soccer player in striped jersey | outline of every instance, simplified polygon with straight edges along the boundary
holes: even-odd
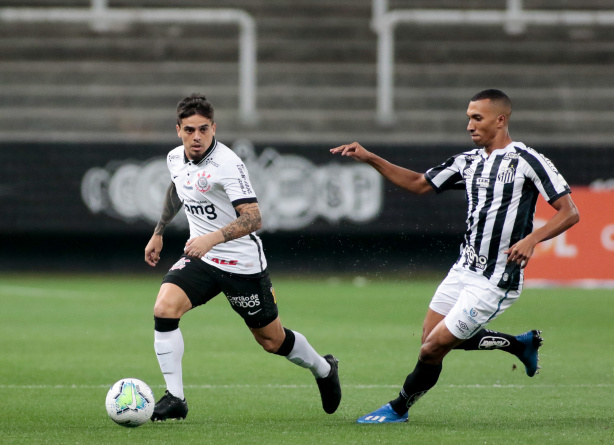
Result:
[[[370,165],[396,185],[416,194],[439,193],[451,189],[465,189],[468,207],[465,233],[459,257],[433,296],[424,321],[422,343],[416,367],[406,378],[398,397],[377,410],[358,419],[358,423],[386,423],[407,421],[409,408],[438,382],[444,357],[453,349],[476,350],[500,349],[515,355],[522,361],[530,378],[538,372],[538,349],[542,341],[537,329],[517,336],[486,330],[485,326],[518,299],[523,286],[523,270],[528,264],[537,244],[561,234],[579,221],[579,213],[570,196],[570,188],[550,160],[533,149],[511,139],[508,128],[512,108],[510,98],[500,90],[489,89],[472,96],[467,109],[468,131],[477,148],[456,155],[423,174],[393,164],[370,152],[356,142],[331,149],[331,153],[350,157]],[[540,194],[557,212],[543,227],[534,228],[533,223],[536,202]]]
[[[267,269],[267,264],[260,238],[255,233],[262,225],[257,198],[244,163],[233,151],[215,138],[216,126],[213,107],[204,96],[194,94],[178,102],[176,133],[183,143],[170,151],[167,160],[171,182],[164,201],[162,215],[150,240],[145,249],[145,261],[153,267],[158,263],[163,244],[162,235],[170,222],[181,209],[185,210],[190,230],[190,237],[181,256],[164,277],[154,307],[155,336],[154,347],[167,387],[166,393],[155,405],[152,420],[184,419],[188,411],[182,379],[182,360],[184,344],[179,325],[181,317],[190,310],[206,303],[220,293],[224,293],[233,310],[240,315],[258,343],[268,352],[282,356],[300,367],[309,369],[316,379],[324,411],[330,414],[336,411],[341,399],[337,359],[331,355],[320,356],[302,334],[284,327],[279,318],[276,298]]]

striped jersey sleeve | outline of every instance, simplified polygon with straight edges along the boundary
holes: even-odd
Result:
[[[472,150],[451,157],[441,164],[430,169],[425,174],[426,180],[437,193],[452,189],[465,189],[464,173],[469,164],[476,154],[477,150]]]
[[[525,174],[532,182],[546,201],[550,203],[554,202],[562,196],[571,193],[570,187],[551,161],[547,158],[532,148],[526,147],[526,150],[519,150],[520,157],[524,162],[521,163],[525,170]]]

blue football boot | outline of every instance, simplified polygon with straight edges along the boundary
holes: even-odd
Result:
[[[530,378],[539,373],[540,366],[538,365],[539,359],[538,351],[543,343],[543,339],[540,335],[541,331],[537,330],[533,330],[516,336],[516,339],[524,345],[524,351],[517,356],[525,366],[526,373]]]
[[[366,424],[394,423],[399,422],[408,422],[408,413],[401,415],[397,414],[393,409],[389,403],[388,403],[375,411],[357,419],[357,423]]]

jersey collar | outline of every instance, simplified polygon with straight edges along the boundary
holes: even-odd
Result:
[[[505,147],[503,148],[497,149],[492,152],[490,156],[496,156],[511,151],[515,151],[515,145],[521,144],[524,145],[522,143],[514,142],[513,141]],[[489,158],[484,148],[482,146],[481,151],[482,158],[487,159]]]
[[[199,163],[195,165],[199,165],[201,164],[212,154],[215,149],[217,145],[217,141],[215,137],[213,137],[212,142],[210,146],[205,152],[205,154]],[[184,164],[191,162],[187,157],[184,150],[183,152],[184,156]]]

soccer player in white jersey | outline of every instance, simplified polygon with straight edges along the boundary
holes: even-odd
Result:
[[[164,277],[154,307],[155,334],[154,347],[168,389],[155,407],[151,420],[184,419],[188,411],[182,379],[182,360],[184,344],[179,325],[180,318],[190,309],[204,304],[220,293],[224,293],[232,308],[242,317],[258,343],[268,352],[283,356],[292,362],[311,371],[316,379],[324,411],[330,414],[336,411],[341,399],[337,359],[331,355],[320,356],[301,334],[282,326],[260,238],[255,233],[261,226],[261,218],[257,200],[245,166],[239,157],[226,146],[215,139],[214,109],[204,96],[194,94],[178,102],[176,131],[183,144],[169,152],[167,159],[171,182],[164,201],[162,215],[145,250],[145,261],[153,267],[158,263],[163,244],[162,233],[182,207],[188,218],[190,234],[184,253]]]
[[[500,349],[515,355],[522,361],[530,378],[538,372],[538,350],[542,340],[537,329],[517,336],[487,330],[483,328],[517,300],[522,289],[524,267],[529,263],[537,243],[557,236],[579,221],[579,214],[571,198],[569,186],[551,162],[536,151],[512,140],[507,127],[511,114],[511,101],[502,91],[491,89],[478,93],[471,99],[467,111],[469,133],[477,148],[454,156],[423,174],[395,165],[368,151],[356,142],[331,149],[332,153],[350,157],[370,165],[395,184],[415,194],[422,194],[433,191],[439,193],[449,189],[465,188],[468,205],[467,226],[459,257],[433,296],[424,321],[422,343],[416,368],[407,376],[398,397],[375,411],[359,418],[357,423],[387,423],[408,421],[408,409],[438,381],[444,357],[453,349],[476,350]],[[557,212],[543,227],[533,228],[535,205],[540,193]]]

